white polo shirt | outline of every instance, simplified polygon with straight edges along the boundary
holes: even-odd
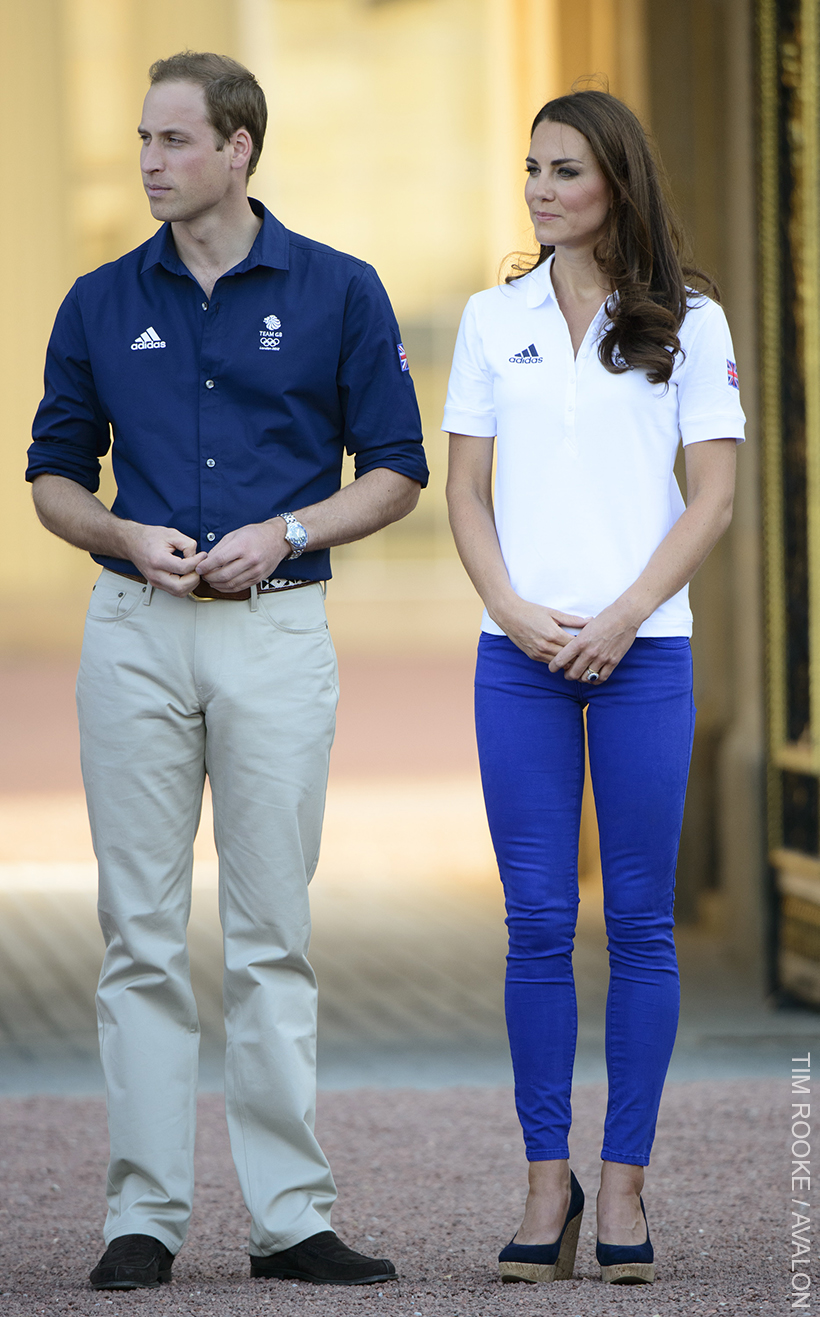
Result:
[[[603,368],[596,348],[607,321],[603,306],[593,321],[574,360],[569,329],[552,290],[551,259],[518,281],[474,294],[465,310],[457,339],[442,429],[459,434],[498,438],[494,496],[495,518],[500,545],[514,591],[526,600],[583,616],[596,615],[634,582],[685,507],[673,470],[678,445],[722,438],[744,439],[744,417],[739,398],[734,351],[724,312],[716,302],[695,293],[679,334],[684,356],[678,355],[669,385],[651,385],[641,369],[614,375]],[[692,620],[686,587],[661,605],[640,627],[638,636],[691,636]],[[504,634],[485,612],[482,630]]]

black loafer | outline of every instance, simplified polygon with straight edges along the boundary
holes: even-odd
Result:
[[[323,1285],[365,1285],[397,1279],[395,1267],[389,1260],[370,1258],[356,1252],[343,1243],[332,1230],[319,1233],[290,1248],[268,1256],[259,1257],[250,1255],[250,1273],[252,1278],[270,1278],[295,1279]]]
[[[171,1281],[171,1272],[174,1256],[161,1242],[151,1236],[139,1234],[129,1234],[114,1239],[90,1275],[91,1287],[96,1290],[129,1290],[139,1288],[154,1288]]]

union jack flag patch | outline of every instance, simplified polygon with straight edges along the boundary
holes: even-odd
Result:
[[[402,372],[409,370],[409,363],[403,344],[399,343],[397,346],[397,350],[400,362]]]
[[[733,361],[727,359],[728,382],[730,386],[739,389],[738,373],[736,365]]]

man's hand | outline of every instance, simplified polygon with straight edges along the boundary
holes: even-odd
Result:
[[[510,639],[526,654],[534,660],[548,663],[556,658],[573,639],[564,628],[583,629],[590,620],[526,601],[516,597],[514,609],[504,611],[504,615],[494,617]]]
[[[282,560],[290,555],[290,547],[285,538],[286,525],[282,518],[277,517],[267,522],[247,525],[229,533],[207,554],[199,555],[196,570],[213,587],[223,593],[238,593],[270,576]]]
[[[564,671],[564,676],[569,680],[581,680],[589,668],[600,675],[598,685],[607,679],[634,642],[641,620],[619,600],[588,621],[583,630],[570,640],[549,664],[551,672]]]
[[[196,552],[196,541],[172,528],[146,525],[115,516],[87,489],[66,477],[43,473],[33,481],[33,497],[39,518],[46,528],[75,546],[96,554],[132,562],[151,585],[178,597],[186,597],[201,581],[195,567],[208,555]]]
[[[125,533],[128,546],[127,555],[151,585],[177,597],[186,597],[201,581],[196,568],[208,554],[196,551],[196,541],[172,528],[144,525],[137,523],[126,523]]]
[[[359,540],[408,514],[417,502],[420,486],[418,482],[388,468],[376,468],[359,477],[321,502],[305,507],[291,507],[292,513],[308,532],[308,553]],[[264,522],[247,525],[227,534],[207,555],[196,570],[211,585],[223,593],[238,593],[272,575],[281,562],[290,557],[290,546],[285,538],[286,524],[280,515]]]

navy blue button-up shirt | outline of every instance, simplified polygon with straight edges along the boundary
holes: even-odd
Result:
[[[210,301],[178,257],[169,223],[138,249],[78,280],[60,308],[47,352],[44,395],[34,422],[26,479],[49,473],[67,477],[95,493],[99,486],[100,461],[110,444],[118,494],[111,510],[123,519],[172,527],[196,540],[198,549],[211,549],[227,532],[327,498],[339,488],[343,449],[354,455],[356,476],[383,466],[425,484],[428,476],[415,395],[395,316],[375,271],[363,262],[290,232],[257,202],[250,203],[264,222],[246,259],[217,281]],[[329,550],[319,550],[277,567],[277,575],[320,580],[330,576]],[[134,565],[94,554],[100,565],[134,573]]]

